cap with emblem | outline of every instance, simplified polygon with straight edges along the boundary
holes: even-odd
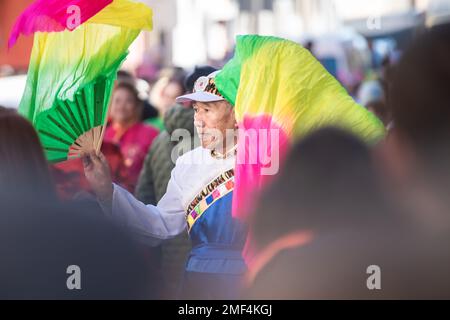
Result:
[[[212,73],[207,76],[202,76],[196,80],[194,86],[193,93],[180,96],[176,98],[176,102],[179,103],[194,101],[199,102],[212,102],[225,100],[219,92],[216,87],[214,79],[216,75],[220,72],[220,70]]]

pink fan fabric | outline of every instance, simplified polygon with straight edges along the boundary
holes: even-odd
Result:
[[[30,5],[20,16],[17,20],[12,30],[8,43],[10,49],[15,43],[20,35],[30,35],[36,32],[59,32],[65,30],[74,30],[78,26],[84,23],[112,2],[114,0],[37,0]],[[79,25],[74,24],[73,16],[79,13]]]
[[[239,133],[244,135],[239,138],[237,157],[237,163],[235,171],[235,187],[233,193],[233,217],[245,221],[251,221],[252,217],[248,215],[253,213],[259,200],[263,187],[269,185],[276,175],[287,155],[291,142],[288,136],[283,129],[274,122],[271,115],[265,114],[253,116],[247,115],[239,125],[239,127],[245,130]],[[248,233],[247,240],[243,250],[243,255],[246,262],[250,269],[253,264],[253,260],[257,252],[252,245],[253,238],[251,228]],[[245,132],[255,132],[254,138],[248,138],[253,135],[245,135]]]

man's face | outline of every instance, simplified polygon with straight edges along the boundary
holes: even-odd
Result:
[[[202,145],[202,147],[209,149],[215,149],[220,146],[224,147],[225,143],[231,143],[227,140],[227,134],[230,135],[235,127],[235,117],[234,110],[228,102],[224,101],[219,101],[217,102],[212,102],[206,103],[198,102],[194,102],[193,107],[195,112],[194,119],[194,123]],[[232,137],[228,137],[228,139],[232,139]]]

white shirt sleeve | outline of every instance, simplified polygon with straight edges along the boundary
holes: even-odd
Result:
[[[119,186],[114,184],[113,198],[112,203],[112,214],[114,219],[131,230],[131,232],[140,238],[145,242],[152,245],[157,245],[163,240],[173,237],[183,232],[187,226],[186,222],[184,209],[182,203],[181,190],[175,176],[175,169],[173,169],[171,175],[165,195],[164,195],[156,206],[150,205],[146,205],[138,200],[131,194],[127,191]]]

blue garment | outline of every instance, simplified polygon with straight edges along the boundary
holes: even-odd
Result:
[[[246,240],[247,230],[243,223],[232,217],[232,202],[234,183],[234,169],[235,161],[234,157],[221,160],[212,158],[209,151],[200,147],[181,156],[172,172],[166,193],[159,202],[157,206],[146,205],[136,199],[124,189],[114,184],[112,215],[118,219],[132,230],[137,236],[148,244],[158,244],[163,240],[176,236],[188,227],[193,246],[186,264],[186,272],[183,283],[183,296],[187,298],[201,297],[205,299],[209,297],[227,299],[238,298],[241,279],[247,268],[242,255],[242,251]]]
[[[243,276],[248,269],[242,256],[242,252],[246,239],[247,230],[243,223],[232,217],[232,201],[234,182],[234,170],[228,170],[210,182],[194,199],[188,208],[187,217],[190,232],[189,232],[193,247],[186,264],[186,272],[182,285],[181,297],[194,299],[235,299],[239,297],[240,286]]]
[[[200,216],[193,226],[190,232],[190,236],[193,247],[186,265],[186,270],[194,272],[220,273],[227,274],[243,274],[246,270],[246,266],[241,254],[245,243],[246,230],[244,225],[240,222],[232,218],[231,210],[232,200],[232,191],[226,195],[215,202]]]

